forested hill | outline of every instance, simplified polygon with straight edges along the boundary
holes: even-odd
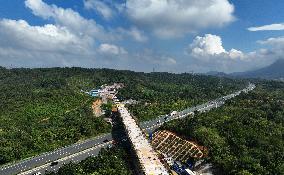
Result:
[[[246,86],[247,82],[242,80],[236,80],[199,75],[183,74],[155,73],[141,73],[129,71],[121,71],[105,69],[63,68],[13,69],[0,68],[0,164],[4,164],[11,161],[28,157],[63,146],[77,142],[78,140],[88,138],[106,132],[110,132],[110,126],[101,118],[94,118],[90,107],[93,99],[79,90],[88,90],[100,86],[103,84],[110,84],[116,82],[124,83],[126,87],[120,91],[119,96],[122,99],[134,99],[139,101],[139,105],[129,106],[131,110],[139,120],[147,120],[168,112],[185,108],[231,92]]]
[[[284,129],[284,82],[260,81],[256,83],[257,88],[248,94],[243,94],[227,102],[225,106],[211,111],[207,113],[201,113],[194,117],[172,122],[164,126],[164,128],[195,140],[199,143],[205,145],[209,150],[209,156],[207,161],[212,163],[214,168],[216,168],[216,174],[221,175],[284,175],[284,141],[283,137]]]

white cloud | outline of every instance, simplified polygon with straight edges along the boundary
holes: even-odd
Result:
[[[280,37],[274,38],[269,38],[266,40],[258,41],[258,43],[265,45],[271,45],[271,46],[284,48],[284,36]]]
[[[144,34],[144,33],[139,30],[135,27],[133,27],[129,30],[128,34],[133,37],[136,41],[143,42],[147,41],[148,39]]]
[[[265,49],[261,49],[261,55],[268,58],[269,59],[273,60],[281,58],[284,59],[284,36],[280,36],[282,37],[270,38],[267,39],[262,41],[259,41],[257,42],[265,46],[267,46],[269,47]]]
[[[82,17],[79,13],[74,11],[71,9],[65,9],[58,7],[54,5],[49,5],[44,2],[41,0],[26,0],[25,3],[26,6],[31,9],[34,15],[41,17],[45,19],[49,19],[50,18],[54,20],[56,25],[67,27],[69,31],[75,33],[81,37],[86,37],[90,38],[90,37],[102,40],[108,40],[113,39],[113,36],[106,32],[104,28],[100,25],[97,24],[94,20],[90,19],[86,19]]]
[[[145,49],[141,52],[137,53],[133,55],[131,55],[138,63],[143,65],[148,66],[150,65],[150,69],[151,71],[153,67],[156,67],[161,69],[163,68],[167,68],[172,67],[177,65],[177,63],[176,59],[171,56],[163,54],[157,53],[154,50],[150,49]],[[146,62],[148,64],[145,64]]]
[[[277,24],[273,24],[267,25],[256,27],[251,27],[247,29],[250,31],[254,31],[252,32],[257,31],[263,31],[278,30],[284,30],[284,23],[281,23]]]
[[[47,4],[41,0],[26,0],[25,5],[31,10],[34,15],[47,20],[51,24],[39,25],[30,25],[27,21],[23,20],[0,19],[0,62],[1,66],[27,67],[45,67],[62,66],[105,67],[123,69],[141,70],[146,69],[151,65],[153,60],[149,59],[149,61],[144,60],[143,64],[136,62],[137,58],[135,54],[129,54],[125,48],[112,44],[108,44],[115,40],[120,39],[122,34],[117,31],[117,29],[107,31],[106,29],[98,24],[93,20],[82,17],[79,13],[69,9],[65,9],[52,5]],[[131,26],[129,30],[124,29],[125,33],[123,36],[132,37],[135,41],[143,42],[148,39],[143,32]],[[174,64],[176,60],[169,58],[162,60],[165,64]],[[117,61],[112,61],[114,59]]]
[[[113,19],[113,9],[110,8],[108,4],[107,5],[104,1],[98,0],[84,0],[84,7],[87,9],[95,10],[97,12],[102,15],[105,19],[110,20],[112,17]]]
[[[14,20],[4,19],[0,21],[0,36],[1,40],[0,45],[3,47],[14,47],[20,49],[24,49],[34,51],[42,51],[46,52],[50,51],[76,53],[80,52],[83,53],[88,52],[90,44],[88,41],[80,38],[68,31],[66,28],[49,24],[42,26],[33,26],[29,25],[26,21],[22,20]]]
[[[165,59],[165,61],[166,59],[165,64],[169,65],[173,65],[177,64],[177,62],[174,58],[170,57],[169,57]]]
[[[192,44],[190,45],[191,53],[195,55],[202,56],[220,54],[226,52],[222,45],[221,37],[215,35],[207,34],[203,37],[197,36],[194,40]]]
[[[205,72],[210,70],[230,72],[245,71],[260,68],[268,65],[272,63],[276,60],[283,57],[284,53],[284,37],[273,38],[269,38],[262,41],[257,42],[261,44],[268,47],[253,51],[252,52],[244,53],[241,51],[234,49],[227,51],[223,48],[222,40],[220,36],[210,34],[206,34],[206,35],[202,37],[198,36],[193,41],[186,50],[186,55],[191,62],[191,64],[194,63],[191,67],[195,68],[195,71],[201,71]]]
[[[156,35],[163,38],[179,37],[185,34],[190,32],[194,32],[201,29],[211,27],[220,27],[233,21],[234,19],[233,13],[234,11],[234,6],[230,4],[228,0],[185,0],[127,0],[125,9],[128,16],[135,24],[142,27],[152,31]]]
[[[26,7],[30,8],[33,11],[34,15],[39,16],[40,16],[45,19],[47,19],[53,16],[54,16],[55,12],[54,11],[58,8],[55,6],[50,6],[45,3],[41,0],[26,0],[25,3]]]
[[[186,50],[186,55],[191,57],[189,59],[195,64],[195,68],[199,69],[196,71],[209,71],[209,70],[230,72],[243,71],[259,68],[269,64],[274,61],[277,57],[275,51],[267,49],[262,49],[255,51],[247,53],[243,53],[242,51],[232,48],[233,49],[227,51],[223,46],[222,40],[220,36],[210,34],[206,34],[206,35],[202,37],[198,36],[196,37]]]
[[[146,36],[144,32],[133,26],[134,27],[129,28],[131,29],[118,28],[115,32],[122,35],[122,36],[126,36],[130,37],[134,40],[138,42],[144,42],[148,41],[148,37]]]
[[[222,41],[222,40],[220,36],[209,34],[207,34],[203,37],[197,36],[189,46],[189,49],[188,47],[187,52],[191,55],[196,58],[205,60],[212,59],[212,58],[215,59],[214,57],[220,57],[234,59],[241,58],[239,59],[243,58],[243,54],[241,51],[234,49],[229,50],[231,51],[227,51],[223,48]]]
[[[230,58],[235,59],[240,58],[244,58],[244,56],[243,52],[235,49],[231,49],[228,53]]]
[[[103,43],[105,44],[101,44],[99,48],[99,52],[103,54],[110,55],[114,55],[127,54],[127,51],[122,47],[121,47],[111,44]]]
[[[258,42],[267,48],[247,53],[234,49],[226,50],[223,45],[221,37],[209,34],[196,37],[187,49],[187,55],[174,54],[170,55],[167,50],[159,50],[151,51],[143,50],[143,46],[146,47],[145,43],[139,44],[139,51],[135,52],[135,47],[126,49],[119,45],[117,40],[121,41],[124,47],[128,46],[134,42],[129,42],[129,38],[139,42],[145,42],[151,39],[151,32],[161,37],[176,37],[208,27],[217,27],[225,25],[233,20],[233,6],[226,0],[154,0],[128,0],[125,7],[119,6],[120,10],[116,9],[112,16],[124,11],[133,22],[128,29],[120,28],[113,29],[109,28],[105,28],[92,19],[87,19],[83,17],[77,12],[71,9],[65,9],[54,5],[50,5],[41,0],[26,0],[25,3],[34,15],[44,19],[51,24],[40,25],[34,26],[23,20],[0,19],[0,64],[5,66],[30,67],[40,67],[63,66],[104,67],[145,71],[152,71],[153,66],[159,71],[173,71],[180,72],[194,70],[198,72],[212,70],[224,71],[229,72],[247,70],[267,65],[284,55],[284,37],[271,38]],[[102,0],[110,8],[117,8],[117,3],[113,4],[109,4],[110,0]],[[128,54],[127,50],[134,50]]]
[[[16,20],[4,19],[0,21],[0,61],[1,65],[9,66],[12,65],[18,67],[39,67],[62,66],[80,65],[80,63],[85,63],[94,60],[95,54],[93,51],[93,43],[85,38],[81,38],[77,36],[64,27],[48,24],[41,26],[32,26],[23,20]]]
[[[31,67],[56,66],[70,66],[75,65],[88,66],[92,65],[103,64],[104,60],[97,52],[97,45],[102,42],[114,40],[115,39],[112,34],[107,31],[93,20],[85,19],[78,13],[70,9],[64,9],[53,5],[49,5],[40,0],[25,0],[25,6],[32,10],[33,14],[42,18],[51,20],[54,24],[47,24],[40,26],[33,26],[24,20],[0,19],[0,61],[2,65],[26,66]],[[119,52],[123,52],[122,48]]]

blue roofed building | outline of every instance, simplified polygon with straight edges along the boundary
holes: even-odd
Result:
[[[100,95],[100,90],[96,89],[92,90],[88,93],[92,96],[95,97],[101,96]]]

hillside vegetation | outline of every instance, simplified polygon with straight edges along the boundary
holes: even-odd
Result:
[[[129,105],[128,108],[140,121],[150,120],[160,115],[167,114],[175,110],[182,110],[188,107],[193,106],[230,93],[243,88],[247,85],[247,82],[243,80],[237,80],[200,75],[182,74],[156,73],[152,73],[150,74],[142,74],[137,78],[132,78],[126,82],[127,88],[122,89],[119,94],[122,98],[129,99],[131,98],[139,101],[139,103],[135,105]]]
[[[60,147],[77,142],[78,140],[98,135],[98,133],[110,132],[110,126],[104,122],[101,118],[94,118],[90,106],[93,99],[86,95],[82,94],[74,84],[73,77],[69,72],[63,69],[37,69],[33,70],[21,69],[16,69],[12,70],[1,70],[0,75],[0,156],[0,164],[1,164],[31,156]]]
[[[222,95],[244,87],[247,83],[240,80],[222,79],[206,76],[186,74],[152,73],[137,73],[129,71],[120,71],[104,69],[62,68],[20,69],[10,69],[0,68],[0,165],[13,161],[36,155],[43,152],[50,151],[63,146],[71,144],[83,139],[95,136],[102,133],[110,132],[110,126],[103,119],[94,117],[91,110],[91,104],[94,99],[81,92],[81,89],[88,90],[106,84],[111,84],[115,82],[119,82],[124,83],[126,87],[121,90],[118,95],[120,99],[134,99],[140,102],[138,105],[130,106],[130,109],[139,120],[147,120],[169,112],[169,111],[183,109],[187,107]]]
[[[177,133],[195,140],[209,148],[209,154],[208,161],[212,163],[217,170],[216,174],[233,175],[266,175],[271,174],[276,175],[280,175],[284,174],[284,141],[283,137],[284,129],[284,83],[264,81],[257,82],[257,88],[248,94],[242,94],[238,97],[229,101],[225,106],[207,113],[198,114],[194,117],[172,122],[163,127]]]

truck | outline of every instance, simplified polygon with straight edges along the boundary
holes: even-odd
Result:
[[[50,166],[53,166],[58,165],[58,162],[56,161],[52,162],[51,162]]]
[[[177,115],[179,113],[176,111],[172,111],[170,115],[172,116],[172,117]]]

